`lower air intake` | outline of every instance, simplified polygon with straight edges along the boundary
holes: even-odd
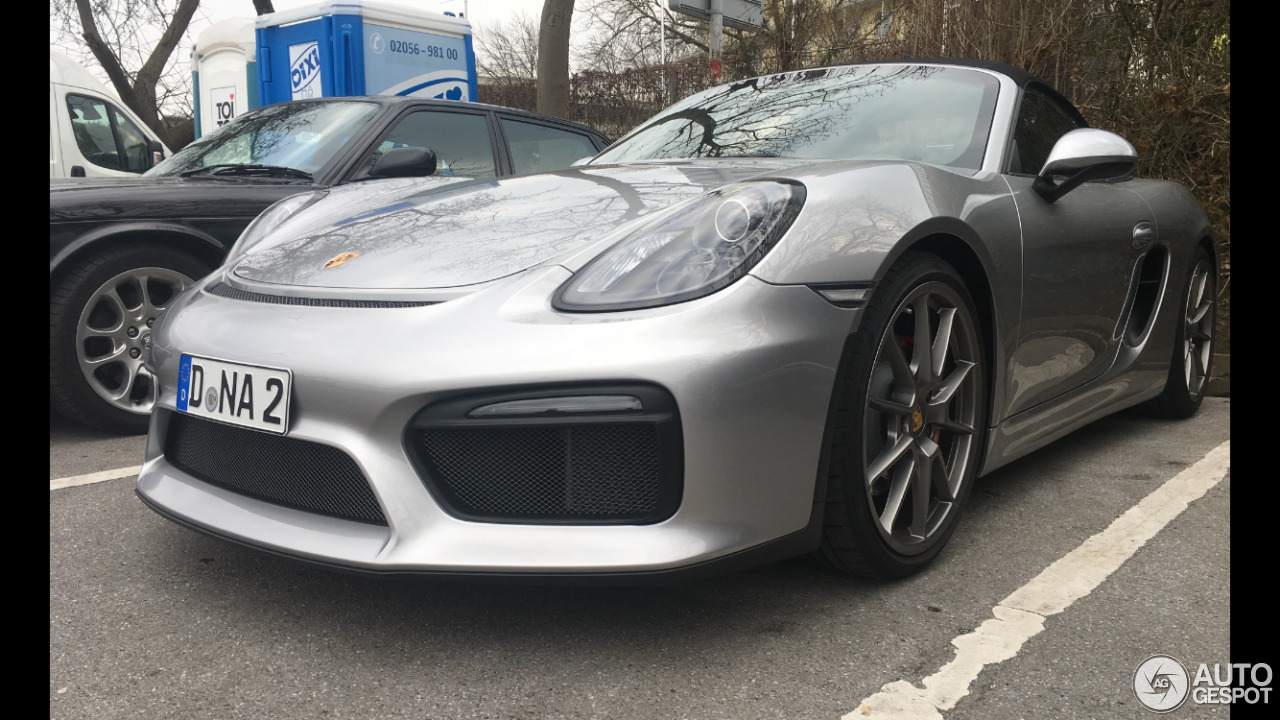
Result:
[[[662,486],[657,425],[648,423],[621,424],[576,424],[515,427],[437,428],[416,431],[420,459],[439,492],[454,511],[465,517],[506,521],[617,523],[651,521],[659,510]]]
[[[387,522],[366,479],[352,458],[342,451],[331,446],[222,424],[172,412],[165,444],[165,457],[176,467],[207,483],[270,503],[349,520],[386,526]]]

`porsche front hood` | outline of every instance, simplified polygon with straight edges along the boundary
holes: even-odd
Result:
[[[795,160],[783,161],[753,158],[748,160],[640,164],[578,168],[554,173],[483,182],[465,182],[424,191],[411,186],[398,193],[384,193],[364,206],[344,200],[342,212],[328,212],[324,205],[339,198],[328,197],[305,212],[319,220],[302,226],[308,229],[282,233],[263,242],[232,267],[234,277],[252,282],[308,288],[389,290],[456,288],[495,280],[573,253],[602,239],[627,222],[721,186],[795,165]]]

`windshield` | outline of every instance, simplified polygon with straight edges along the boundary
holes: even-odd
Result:
[[[891,159],[919,161],[974,169],[980,168],[991,124],[999,83],[995,77],[976,70],[933,66],[867,65],[802,71],[753,79],[712,88],[670,107],[594,159],[592,164],[662,159],[765,156],[816,159]]]
[[[379,104],[359,101],[288,103],[269,106],[244,115],[182,149],[147,172],[146,176],[168,176],[190,174],[203,168],[234,168],[238,166],[263,166],[288,169],[309,175],[317,171],[357,132],[379,111]]]

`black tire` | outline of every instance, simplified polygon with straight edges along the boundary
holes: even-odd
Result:
[[[1194,257],[1184,288],[1169,373],[1163,392],[1147,404],[1147,408],[1154,414],[1165,418],[1184,419],[1193,416],[1198,410],[1206,393],[1212,368],[1218,270],[1208,250],[1200,246]]]
[[[210,271],[200,260],[172,248],[144,243],[128,243],[90,252],[53,278],[51,288],[50,321],[50,405],[69,419],[103,431],[120,434],[145,434],[155,397],[155,386],[149,373],[141,366],[149,349],[151,324],[174,296]]]
[[[879,579],[902,578],[919,571],[938,555],[954,531],[976,475],[984,443],[988,401],[984,343],[974,302],[957,272],[937,256],[910,252],[891,268],[872,295],[857,332],[850,337],[834,397],[824,536],[818,555],[838,570]],[[931,340],[922,347],[913,341],[922,329]],[[928,327],[917,326],[917,316],[927,317]],[[945,347],[936,342],[945,335]]]

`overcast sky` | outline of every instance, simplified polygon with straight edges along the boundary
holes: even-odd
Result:
[[[433,11],[443,12],[447,11],[465,15],[472,22],[473,34],[479,29],[505,20],[519,11],[538,21],[544,0],[401,0],[386,0],[386,4],[409,5]],[[201,0],[201,6],[192,24],[193,38],[205,27],[213,22],[230,17],[254,17],[252,0]],[[278,11],[306,5],[315,5],[318,0],[273,0],[273,7]],[[586,5],[586,0],[577,0],[574,7]]]

